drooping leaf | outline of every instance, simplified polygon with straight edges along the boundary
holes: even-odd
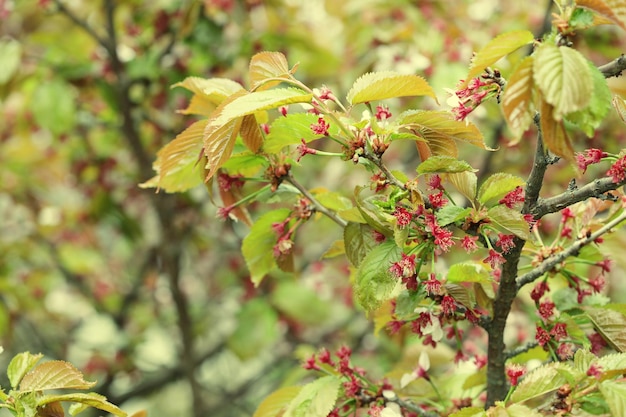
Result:
[[[254,417],[277,417],[281,415],[281,413],[298,394],[303,387],[295,386],[281,388],[275,391],[264,399],[259,405],[253,416]]]
[[[611,93],[605,78],[595,65],[589,61],[587,61],[593,80],[593,93],[587,107],[576,112],[566,115],[566,119],[580,128],[587,136],[591,138],[606,116],[610,108]]]
[[[268,348],[274,344],[278,338],[278,317],[276,311],[265,299],[255,298],[245,303],[237,315],[237,328],[229,337],[227,343],[228,347],[232,351],[242,360],[253,358],[261,351]]]
[[[495,205],[507,194],[519,186],[524,186],[525,182],[522,178],[506,173],[496,173],[487,178],[482,184],[478,192],[477,198],[481,205],[488,207]]]
[[[473,59],[469,72],[461,87],[466,87],[471,79],[479,75],[484,71],[486,67],[491,66],[499,60],[504,57],[525,45],[530,44],[535,39],[531,32],[524,30],[517,30],[501,34],[493,39],[478,52]]]
[[[90,382],[85,380],[83,374],[68,362],[56,360],[42,363],[30,370],[23,378],[20,383],[20,391],[39,391],[55,389],[87,389],[94,386],[96,382]]]
[[[227,121],[225,125],[214,125],[209,122],[206,127],[204,133],[204,153],[206,157],[206,163],[205,167],[206,173],[205,182],[210,180],[221,166],[226,162],[231,155],[234,148],[236,139],[238,135],[242,120],[242,118]]]
[[[198,77],[187,77],[186,79],[173,85],[172,88],[178,87],[182,87],[194,93],[190,103],[186,109],[177,111],[183,114],[198,114],[210,117],[212,112],[227,98],[237,93],[245,91],[243,87],[238,83],[232,80],[223,78],[214,78],[206,79]]]
[[[544,43],[535,51],[533,65],[533,74],[535,83],[541,92],[544,100],[552,106],[552,118],[558,123],[564,115],[583,109],[588,105],[593,92],[593,80],[587,60],[576,50],[566,47],[558,47],[550,43]],[[548,116],[542,110],[542,119]]]
[[[77,403],[104,411],[120,417],[126,417],[127,413],[118,408],[117,406],[107,401],[106,397],[96,393],[69,393],[71,394],[53,395],[47,395],[43,396],[38,399],[38,405],[40,406],[57,402],[70,402]],[[79,412],[77,407],[74,406],[70,408],[71,415],[75,415]]]
[[[358,267],[365,256],[377,244],[373,235],[374,229],[367,224],[365,224],[350,222],[344,229],[344,238],[345,252],[348,259],[355,267]]]
[[[457,263],[451,266],[446,276],[447,282],[454,283],[470,282],[485,283],[489,283],[493,281],[489,272],[482,263],[477,262],[467,261],[468,262]]]
[[[371,250],[362,260],[356,273],[354,292],[359,304],[367,311],[372,311],[381,306],[384,301],[388,300],[391,295],[392,291],[398,283],[398,279],[392,275],[389,269],[393,262],[399,261],[401,257],[401,249],[392,241],[385,241]]]
[[[231,120],[258,112],[265,110],[273,109],[285,105],[297,103],[310,103],[313,95],[295,88],[277,88],[271,90],[257,91],[250,93],[237,95],[233,100],[226,103],[217,116],[212,120],[210,124],[220,126]]]
[[[304,385],[300,391],[290,403],[282,417],[326,417],[333,408],[338,395],[341,382],[340,378],[336,376],[324,376],[308,384]]]
[[[383,71],[368,73],[363,75],[357,79],[348,93],[347,100],[351,105],[396,97],[417,96],[429,96],[436,100],[436,96],[433,90],[423,78],[417,75],[396,73],[392,71]]]
[[[553,363],[538,368],[526,375],[521,381],[511,396],[511,401],[517,403],[523,402],[532,399],[537,398],[555,391],[568,382],[563,373],[559,372],[561,363]]]
[[[444,176],[444,178],[454,185],[455,188],[462,194],[471,202],[473,202],[476,196],[477,184],[477,176],[474,172],[466,171],[467,172],[454,173],[450,173]]]
[[[509,208],[503,205],[497,205],[488,210],[488,218],[497,226],[503,229],[507,232],[511,233],[524,240],[529,240],[530,238],[529,226],[527,222],[519,211]]]
[[[624,332],[624,328],[626,328],[626,316],[616,311],[600,308],[588,307],[585,310],[597,332],[601,334],[605,341],[612,347],[619,352],[626,352],[626,332]]]
[[[557,121],[552,118],[553,108],[549,103],[542,101],[541,108],[541,112],[542,116],[540,122],[542,135],[546,148],[556,155],[561,157],[572,163],[575,163],[575,153],[570,139],[565,129],[563,121]]]
[[[468,143],[483,149],[489,149],[485,144],[483,135],[477,127],[473,124],[468,122],[455,120],[453,115],[449,112],[443,111],[407,111],[399,116],[399,125],[404,125],[404,128],[414,132],[426,140],[434,155],[442,154],[452,156],[456,156],[456,148],[452,140]],[[451,142],[455,149],[449,149]]]
[[[612,416],[621,416],[626,415],[626,384],[610,380],[606,380],[599,384],[599,389],[608,404]]]
[[[52,403],[45,404],[41,406],[37,407],[37,417],[64,417],[65,413],[63,407],[60,402],[50,402]]]
[[[278,237],[272,228],[272,225],[285,220],[290,213],[289,209],[284,208],[271,211],[263,215],[256,221],[250,230],[249,234],[243,239],[242,248],[242,252],[247,266],[251,275],[251,280],[255,286],[258,286],[266,274],[272,270],[276,265],[273,253],[273,247],[277,244]]]
[[[16,40],[11,38],[0,39],[0,62],[2,62],[2,66],[0,68],[0,85],[4,84],[12,78],[19,66],[21,59],[22,48],[20,43]]]
[[[32,354],[29,352],[23,352],[14,356],[7,367],[7,375],[12,388],[16,389],[22,379],[37,363],[43,356],[43,354]]]
[[[263,90],[279,84],[281,81],[266,81],[269,79],[276,78],[289,79],[290,73],[286,57],[281,52],[272,52],[264,51],[256,54],[251,58],[249,69],[249,74],[251,90]]]
[[[157,154],[157,158],[153,165],[153,169],[157,172],[157,176],[150,180],[140,185],[142,188],[157,187],[168,192],[180,192],[185,191],[198,185],[202,182],[202,178],[199,172],[202,168],[198,164],[201,155],[203,144],[203,138],[208,120],[201,120],[194,123],[183,131],[177,137],[162,148]]]
[[[576,2],[579,6],[587,8],[592,10],[626,30],[626,9],[623,0],[576,0]]]
[[[515,138],[514,143],[518,142],[522,135],[531,125],[535,111],[532,103],[534,82],[533,79],[533,56],[528,56],[518,66],[510,77],[508,81],[502,97],[502,109],[506,120]]]
[[[249,150],[255,153],[259,150],[263,142],[263,137],[258,123],[255,116],[252,114],[243,117],[240,129],[240,134],[242,138],[243,142]]]
[[[470,164],[465,161],[459,160],[453,157],[445,155],[435,155],[420,163],[416,169],[418,174],[437,173],[455,173],[469,171],[475,171]]]

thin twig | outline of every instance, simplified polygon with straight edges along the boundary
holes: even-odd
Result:
[[[527,344],[506,352],[505,351],[505,356],[507,359],[512,358],[518,355],[526,352],[532,349],[537,346],[538,346],[538,342],[531,342]]]
[[[60,12],[68,18],[75,24],[86,32],[99,44],[103,47],[111,54],[111,45],[106,39],[102,37],[84,20],[80,18],[60,0],[54,0],[54,2]]]
[[[626,213],[624,213],[587,237],[579,240],[575,242],[569,247],[563,251],[550,257],[545,260],[538,266],[531,271],[517,278],[517,286],[518,290],[525,285],[532,282],[554,268],[557,265],[569,257],[577,254],[583,246],[593,242],[604,234],[608,232],[613,228],[626,219]]]
[[[328,209],[321,204],[307,189],[294,178],[292,173],[290,171],[286,179],[286,180],[300,191],[315,207],[317,211],[327,216],[336,223],[343,228],[347,226],[348,222],[341,218],[334,212]]]

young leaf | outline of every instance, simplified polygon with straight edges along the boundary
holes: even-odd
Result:
[[[626,100],[625,100],[620,97],[616,95],[617,96],[614,96],[612,100],[612,104],[618,114],[618,115],[623,122],[626,123]]]
[[[437,99],[434,91],[423,78],[417,75],[396,73],[392,71],[382,71],[369,73],[363,75],[357,79],[348,93],[347,98],[348,102],[353,105],[378,100],[382,100],[390,98],[412,96],[429,96],[436,100]]]
[[[374,230],[370,225],[351,222],[344,228],[344,238],[345,252],[348,259],[355,267],[358,267],[363,259],[377,244],[373,235]]]
[[[566,115],[566,119],[580,128],[590,139],[594,134],[595,130],[598,128],[610,109],[611,93],[605,78],[593,63],[587,61],[593,80],[593,94],[590,99],[589,104],[586,108],[570,114]]]
[[[434,155],[441,154],[452,156],[456,156],[456,147],[450,152],[448,148],[451,140],[455,140],[471,144],[482,149],[489,149],[485,144],[483,135],[477,127],[473,124],[468,122],[455,120],[453,115],[449,112],[443,111],[409,111],[399,115],[399,124],[424,138],[433,152]]]
[[[552,118],[558,122],[568,113],[580,110],[587,106],[593,93],[593,81],[587,60],[576,50],[566,47],[558,47],[550,43],[544,43],[536,51],[534,55],[533,74],[535,83],[541,92],[544,100],[552,106]],[[542,119],[550,117],[542,110]]]
[[[204,131],[204,153],[206,157],[206,163],[205,167],[206,173],[205,182],[210,180],[217,171],[228,159],[232,154],[242,121],[242,118],[229,121],[222,125],[214,125],[209,122]]]
[[[278,337],[278,316],[276,311],[265,299],[255,298],[245,303],[237,315],[237,328],[230,336],[227,343],[228,347],[242,360],[250,359],[256,357],[260,351],[268,348],[274,344]]]
[[[457,263],[451,266],[446,277],[448,283],[453,283],[471,282],[484,283],[490,283],[493,281],[489,272],[482,263],[467,261],[468,262]]]
[[[276,265],[273,253],[273,247],[277,244],[278,237],[272,228],[272,225],[285,220],[290,213],[290,209],[284,208],[271,211],[259,218],[254,224],[250,230],[249,234],[243,239],[242,248],[242,252],[247,266],[251,275],[251,280],[255,286],[258,286],[266,274],[272,270]]]
[[[438,210],[436,214],[437,222],[441,227],[446,226],[455,222],[466,219],[473,209],[469,208],[466,208],[449,204]]]
[[[488,210],[488,218],[496,225],[508,232],[511,233],[524,240],[529,240],[530,238],[529,226],[522,214],[518,211],[507,207],[503,205],[497,205]]]
[[[609,345],[619,352],[626,352],[626,332],[623,331],[626,326],[626,316],[616,311],[600,308],[588,307],[585,310],[595,328]]]
[[[469,408],[464,408],[449,415],[448,417],[487,417],[487,415],[484,409],[477,407],[467,407]]]
[[[312,99],[312,95],[304,91],[294,88],[278,88],[270,90],[258,91],[246,94],[239,95],[224,105],[220,112],[211,122],[212,125],[220,126],[231,120],[251,114],[265,110],[273,109],[285,105],[297,103],[310,103]]]
[[[546,148],[556,155],[561,157],[572,163],[575,163],[575,153],[571,141],[566,132],[563,121],[557,121],[552,118],[553,110],[553,106],[542,100],[541,109],[542,116],[540,122],[542,133],[542,135]]]
[[[455,188],[462,194],[471,202],[473,202],[476,196],[477,182],[477,177],[475,173],[468,171],[457,173],[450,173],[444,176],[444,178],[454,185]]]
[[[335,376],[324,376],[308,384],[304,385],[300,391],[290,403],[282,417],[326,417],[333,408],[338,395],[341,382],[340,378]]]
[[[23,378],[20,383],[20,391],[40,391],[54,389],[87,389],[94,386],[95,382],[84,381],[84,375],[70,363],[63,361],[49,361],[41,364],[30,370]]]
[[[250,61],[249,70],[249,74],[251,90],[264,90],[280,83],[280,81],[266,81],[269,79],[275,78],[290,79],[290,73],[286,57],[281,52],[272,52],[264,51],[254,55]]]
[[[37,407],[37,417],[64,417],[65,413],[62,404],[59,402],[51,402]]]
[[[487,178],[480,187],[477,198],[481,205],[488,207],[495,205],[508,193],[512,191],[519,186],[523,186],[525,183],[522,178],[506,173],[496,173]]]
[[[590,9],[613,22],[626,30],[626,9],[622,0],[576,0],[577,5]]]
[[[281,415],[281,413],[287,406],[298,394],[303,387],[293,386],[281,388],[275,391],[264,399],[260,404],[252,417],[276,417]]]
[[[182,87],[194,93],[189,106],[185,109],[177,111],[183,114],[199,114],[209,117],[213,111],[218,106],[227,98],[236,93],[245,91],[243,87],[238,83],[232,80],[223,78],[217,78],[205,79],[198,77],[188,77],[181,82],[172,85],[172,88],[177,87]]]
[[[492,416],[490,415],[501,417],[542,417],[544,415],[524,405],[518,404],[512,404],[505,407],[503,403],[497,403],[495,407],[490,408],[488,411],[488,415]]]
[[[317,122],[319,116],[309,113],[290,113],[285,117],[279,117],[273,122],[270,128],[270,132],[267,136],[263,146],[263,150],[268,153],[279,153],[284,147],[289,145],[300,144],[303,138],[307,143],[312,140],[322,137],[322,135],[315,134],[311,129],[311,125]]]
[[[626,385],[612,380],[607,380],[599,384],[599,389],[608,404],[612,416],[622,416],[626,415]]]
[[[22,379],[37,363],[43,356],[43,354],[32,354],[29,352],[24,352],[14,356],[7,367],[7,375],[12,388],[16,389]]]
[[[525,45],[530,44],[535,39],[531,32],[524,30],[517,30],[502,34],[493,39],[474,56],[469,72],[461,87],[467,87],[469,80],[478,76],[485,70],[485,68],[492,65],[502,58]]]
[[[626,371],[626,353],[617,353],[613,354],[605,355],[597,359],[597,363],[601,366],[604,371]]]
[[[533,57],[529,56],[522,61],[511,76],[508,81],[502,97],[502,107],[505,118],[515,138],[514,143],[518,142],[522,135],[529,127],[533,119],[534,113],[534,107],[532,103],[534,82],[533,81]]]
[[[113,404],[107,401],[106,397],[96,393],[69,393],[71,394],[53,395],[47,395],[43,396],[38,399],[38,406],[40,406],[57,402],[71,402],[78,403],[110,413],[119,417],[126,417],[128,413],[126,413]],[[70,411],[72,411],[72,416],[78,413],[77,407],[70,407]]]
[[[511,401],[517,403],[523,402],[531,399],[540,397],[546,394],[552,393],[568,382],[565,376],[559,371],[562,364],[558,363],[552,363],[536,369],[524,377],[511,396]]]
[[[392,241],[385,241],[371,250],[362,260],[356,273],[356,277],[354,287],[354,293],[360,305],[367,311],[372,311],[381,306],[383,302],[387,300],[398,283],[398,279],[392,275],[389,269],[392,263],[398,261],[401,256],[401,249]]]
[[[243,117],[240,130],[240,134],[244,143],[248,149],[254,153],[258,152],[263,142],[263,137],[256,118],[252,113]]]
[[[416,169],[418,174],[437,173],[454,173],[470,171],[476,171],[465,161],[459,160],[453,157],[445,155],[435,155],[422,162]]]
[[[208,120],[201,120],[194,123],[182,132],[173,140],[158,151],[156,160],[153,164],[153,169],[157,172],[157,176],[146,182],[139,185],[143,188],[157,187],[168,192],[182,192],[194,187],[202,182],[201,176],[199,175],[200,167],[197,166],[202,149],[204,132],[207,125]]]

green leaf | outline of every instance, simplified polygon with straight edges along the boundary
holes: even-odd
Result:
[[[390,215],[391,219],[384,218],[379,207],[374,204],[379,197],[375,195],[368,197],[364,197],[360,194],[365,188],[357,186],[355,189],[355,200],[357,207],[363,218],[370,226],[380,233],[388,237],[393,236],[393,227],[390,220],[394,218]]]
[[[455,206],[451,204],[448,204],[436,212],[437,222],[442,227],[456,222],[462,220],[466,219],[473,209],[469,208],[465,208],[460,206]]]
[[[7,375],[12,388],[16,389],[22,379],[37,363],[44,355],[40,353],[35,355],[28,352],[23,352],[14,356],[7,367]]]
[[[600,15],[612,21],[621,27],[626,31],[626,11],[622,0],[576,0],[576,4],[594,11]]]
[[[280,81],[268,81],[268,79],[278,78],[285,79],[289,79],[291,74],[288,67],[288,63],[285,56],[279,52],[272,52],[264,51],[254,55],[251,59],[249,67],[249,74],[251,90],[256,90],[267,89],[280,83]]]
[[[493,65],[499,60],[504,57],[525,45],[529,44],[534,41],[534,36],[531,32],[524,30],[517,30],[502,34],[493,39],[476,54],[472,61],[469,72],[461,87],[466,87],[470,80],[482,74],[486,67]]]
[[[182,87],[194,93],[189,106],[185,109],[177,111],[183,114],[198,114],[210,117],[212,112],[229,97],[235,94],[245,92],[245,89],[238,83],[232,80],[223,78],[216,78],[206,79],[198,77],[187,77],[186,79],[178,83],[172,85],[172,88]]]
[[[20,391],[40,391],[54,389],[88,389],[94,386],[95,382],[85,381],[82,373],[71,364],[67,362],[58,360],[41,363],[29,371],[23,378],[20,383]]]
[[[420,111],[412,110],[402,113],[399,117],[398,123],[401,127],[410,131],[420,136],[426,140],[434,155],[442,154],[452,156],[456,156],[456,147],[451,149],[450,140],[465,142],[483,149],[488,149],[484,141],[484,137],[478,128],[473,124],[469,122],[455,120],[453,115],[449,112],[443,111]]]
[[[335,376],[325,376],[303,386],[300,391],[290,403],[282,417],[326,417],[333,408],[338,395],[341,382],[340,378]]]
[[[367,311],[372,311],[381,306],[383,302],[389,299],[393,290],[398,283],[398,279],[392,275],[389,269],[392,263],[400,260],[402,251],[393,241],[385,241],[371,250],[362,260],[356,273],[356,277],[354,287],[354,291],[356,298],[361,306]]]
[[[501,199],[507,194],[519,186],[524,186],[525,182],[522,178],[506,173],[497,173],[492,175],[484,181],[479,190],[477,198],[481,205],[488,207],[498,204]]]
[[[338,192],[333,191],[329,191],[325,189],[312,189],[311,192],[315,197],[318,202],[323,206],[331,210],[336,211],[350,210],[353,206],[351,200],[342,194]]]
[[[476,196],[477,182],[477,177],[475,173],[468,171],[457,173],[449,173],[444,177],[462,194],[471,202],[473,202]]]
[[[496,406],[489,409],[490,415],[501,417],[542,417],[544,415],[524,405],[518,404],[511,404],[505,407],[503,403],[497,403]]]
[[[71,402],[83,404],[112,414],[121,417],[126,417],[128,413],[126,413],[113,404],[107,401],[106,397],[96,393],[69,393],[71,394],[55,395],[46,395],[40,398],[38,401],[39,406],[56,402]],[[79,412],[76,407],[70,407],[70,413],[71,411],[73,416]]]
[[[530,238],[529,226],[523,216],[520,212],[502,205],[498,205],[488,210],[488,218],[497,226],[510,233],[511,233],[524,240],[529,240]]]
[[[426,295],[425,291],[422,286],[416,291],[412,291],[404,290],[400,293],[396,299],[396,305],[394,310],[394,314],[399,318],[402,319],[406,317],[414,317],[416,308],[419,306],[424,299]]]
[[[533,89],[534,85],[533,76],[533,56],[528,56],[518,66],[510,77],[506,85],[502,98],[502,109],[506,120],[515,138],[514,143],[518,142],[522,135],[531,126],[535,112],[533,104]]]
[[[596,130],[607,115],[611,105],[611,92],[604,76],[593,63],[587,61],[593,80],[593,93],[590,99],[589,104],[586,108],[570,114],[566,115],[566,119],[578,126],[588,137],[592,138]]]
[[[258,356],[259,352],[272,346],[278,338],[278,316],[275,310],[266,300],[259,298],[254,298],[245,303],[237,315],[237,328],[230,336],[227,343],[228,347],[242,360],[250,359]]]
[[[511,401],[517,403],[540,397],[553,392],[557,390],[568,381],[564,375],[559,371],[562,364],[556,363],[552,363],[536,369],[523,378],[511,396]]]
[[[286,208],[273,210],[267,213],[262,216],[255,222],[247,236],[243,239],[242,248],[242,252],[247,266],[251,275],[251,280],[255,286],[258,286],[266,274],[272,270],[276,265],[273,253],[273,247],[277,244],[278,237],[272,228],[273,224],[283,221],[289,216],[290,210]]]
[[[566,47],[558,47],[551,43],[544,43],[535,51],[533,69],[535,82],[543,95],[543,99],[553,107],[552,116],[555,121],[560,121],[564,115],[583,109],[589,104],[593,91],[593,80],[587,60],[576,50]]]
[[[49,81],[45,81],[39,84],[33,95],[31,106],[34,118],[37,124],[43,128],[50,130],[53,134],[58,135],[68,132],[75,126],[76,120],[76,96],[74,88],[62,79],[54,79]]]
[[[578,371],[582,373],[586,373],[589,369],[590,365],[597,360],[596,356],[590,352],[583,349],[579,349],[574,356],[574,366]]]
[[[315,291],[299,283],[290,281],[280,283],[277,288],[273,289],[270,298],[272,303],[277,309],[288,317],[293,319],[297,322],[306,325],[311,325],[320,324],[329,316],[330,312],[328,304],[321,299]]]
[[[469,408],[464,408],[449,415],[448,417],[487,417],[487,415],[484,409],[483,408],[475,407],[467,407]]]
[[[266,157],[248,152],[244,152],[231,156],[222,166],[230,175],[241,175],[245,177],[251,177],[267,167],[268,163]]]
[[[594,26],[594,14],[589,10],[581,8],[576,8],[572,13],[568,22],[570,27],[575,30],[583,30]]]
[[[260,404],[252,417],[276,417],[281,415],[281,413],[288,405],[299,393],[303,387],[293,386],[281,388],[275,391],[264,399]]]
[[[619,352],[626,352],[626,332],[624,332],[624,328],[626,328],[626,316],[616,311],[603,308],[586,307],[585,310],[591,321],[594,327],[602,336],[609,345]]]
[[[279,117],[270,125],[270,132],[266,137],[263,147],[264,151],[271,154],[278,153],[286,146],[300,144],[303,138],[307,143],[323,136],[313,133],[310,126],[317,122],[319,116],[309,113],[290,113],[285,117]]]
[[[204,132],[208,122],[207,120],[201,120],[194,123],[182,132],[173,140],[158,151],[156,160],[153,164],[153,169],[157,172],[157,176],[144,183],[140,184],[141,188],[157,187],[168,192],[182,192],[194,187],[202,183],[202,175],[198,172],[202,169],[198,165],[203,146],[203,140]]]
[[[373,235],[374,229],[367,224],[349,222],[347,226],[344,229],[344,233],[343,235],[346,255],[349,261],[356,267],[358,267],[363,259],[377,244]]]
[[[436,96],[434,91],[422,77],[412,74],[402,74],[391,71],[382,71],[369,73],[363,75],[357,79],[348,93],[347,98],[348,102],[353,105],[378,100],[382,100],[390,98],[412,96],[429,96],[436,100]]]
[[[297,103],[310,103],[312,99],[312,95],[304,91],[293,88],[277,88],[272,90],[256,91],[248,94],[240,95],[225,105],[218,116],[211,121],[210,125],[221,126],[234,119],[265,110],[273,109],[285,105]]]
[[[626,371],[626,353],[616,353],[605,355],[597,359],[597,363],[601,366],[604,371]],[[568,331],[569,334],[569,328]]]
[[[435,155],[427,159],[417,166],[417,173],[421,175],[431,173],[455,173],[469,171],[476,171],[465,161],[459,160],[453,157],[445,155]]]
[[[606,380],[599,384],[599,389],[608,404],[612,416],[622,416],[626,415],[626,384],[610,380]]]
[[[4,38],[0,40],[0,62],[2,62],[2,66],[0,66],[0,85],[7,83],[13,76],[19,67],[21,60],[22,46],[17,40],[10,38]]]
[[[468,262],[457,263],[451,266],[446,276],[447,282],[452,283],[474,282],[481,283],[490,283],[493,281],[489,272],[482,263],[467,261]]]

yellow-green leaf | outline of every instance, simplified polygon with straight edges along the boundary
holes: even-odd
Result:
[[[449,417],[486,417],[487,415],[484,409],[477,407],[467,407],[469,408],[464,408],[449,415]]]
[[[626,415],[626,383],[608,380],[599,384],[599,389],[606,401],[612,416],[622,416]]]
[[[348,102],[353,105],[356,104],[398,97],[415,96],[429,96],[436,100],[436,96],[434,91],[422,77],[412,74],[403,74],[391,71],[383,71],[364,74],[355,81],[347,96]]]
[[[22,379],[37,363],[43,356],[43,354],[32,354],[29,352],[23,352],[14,356],[7,367],[7,374],[12,388],[15,390]]]
[[[534,38],[533,34],[526,30],[517,30],[502,34],[493,39],[478,52],[472,61],[469,72],[462,86],[466,87],[470,80],[481,74],[487,67],[492,65],[502,58],[523,46],[533,42]]]
[[[21,59],[22,49],[21,45],[17,40],[10,38],[0,39],[0,61],[2,65],[0,69],[0,85],[4,84],[9,81],[18,69]]]
[[[447,282],[454,283],[470,282],[485,283],[490,283],[493,281],[489,272],[482,263],[471,261],[456,263],[450,267],[447,276],[446,275]]]
[[[624,332],[624,328],[626,328],[626,316],[616,311],[602,308],[587,307],[585,310],[597,332],[601,334],[605,341],[612,347],[619,352],[626,352],[626,332]]]
[[[263,137],[258,123],[256,118],[254,114],[250,114],[243,117],[241,126],[240,130],[240,134],[244,143],[248,149],[255,153],[259,150],[263,142]]]
[[[555,391],[568,382],[566,376],[562,373],[560,368],[566,365],[558,363],[552,363],[536,369],[524,377],[511,396],[511,401],[517,403],[540,397]]]
[[[254,417],[276,417],[281,415],[281,413],[286,407],[298,394],[303,387],[295,386],[281,388],[274,392],[264,399],[258,407],[253,416]]]
[[[232,80],[223,78],[216,78],[206,79],[198,77],[187,77],[186,79],[173,85],[172,88],[177,87],[182,87],[194,93],[190,103],[186,109],[177,111],[183,114],[199,114],[209,117],[214,110],[218,106],[227,98],[236,93],[245,91],[243,87],[238,83]]]
[[[506,231],[511,233],[525,240],[529,240],[530,238],[529,226],[522,214],[518,211],[507,207],[503,205],[498,205],[488,210],[488,217],[493,223]]]
[[[626,30],[626,3],[622,0],[576,0],[576,2],[579,6],[587,8],[592,10]]]
[[[556,121],[553,117],[553,107],[544,101],[542,101],[541,108],[541,117],[540,124],[542,133],[542,137],[545,144],[546,148],[556,155],[561,157],[572,163],[575,163],[575,153],[570,139],[565,129],[563,121]]]
[[[305,385],[291,402],[284,413],[283,417],[326,417],[333,408],[338,395],[341,382],[340,378],[335,376],[325,376]]]
[[[550,43],[543,43],[534,54],[533,67],[533,74],[535,83],[541,92],[544,100],[552,106],[552,118],[557,122],[561,120],[564,115],[584,108],[588,105],[593,92],[593,79],[586,59],[576,50],[566,47],[558,47]],[[542,112],[543,117],[547,116]]]
[[[141,188],[157,187],[168,192],[182,192],[194,187],[202,182],[201,176],[198,171],[202,168],[197,166],[203,147],[203,138],[205,129],[207,125],[208,120],[201,120],[194,123],[182,132],[173,140],[158,151],[156,160],[152,165],[157,174],[154,178],[140,185]]]
[[[460,160],[450,156],[444,155],[436,155],[431,157],[419,164],[416,170],[418,174],[437,173],[454,173],[472,171],[476,171],[466,161]]]
[[[78,403],[83,406],[87,406],[99,409],[120,417],[126,417],[128,413],[126,413],[113,404],[107,401],[106,397],[96,393],[69,393],[71,394],[53,395],[46,395],[38,399],[38,405],[40,406],[57,402],[69,402]],[[78,413],[84,407],[73,405],[70,409],[71,414],[74,415]]]
[[[37,366],[27,373],[21,381],[20,386],[20,391],[40,391],[54,389],[87,389],[94,386],[95,382],[84,381],[84,375],[71,364],[66,361],[53,361],[45,362]]]
[[[614,96],[612,100],[612,104],[621,120],[625,123],[626,123],[626,100],[618,96]]]
[[[476,196],[477,182],[477,178],[476,173],[468,171],[464,171],[466,172],[452,173],[447,174],[443,177],[455,186],[458,191],[462,194],[471,202],[473,202]]]
[[[532,103],[533,88],[534,84],[533,77],[533,57],[526,57],[515,70],[508,80],[502,99],[502,107],[505,118],[515,138],[514,143],[518,142],[522,135],[529,127],[533,119],[534,113],[534,107]]]
[[[514,175],[506,173],[496,173],[487,178],[480,187],[477,198],[481,205],[489,207],[495,205],[508,193],[512,191],[519,186],[523,186],[525,183],[523,179]]]
[[[392,275],[389,269],[393,262],[399,261],[401,257],[401,250],[394,241],[387,240],[369,251],[365,257],[360,262],[354,285],[354,293],[360,305],[367,311],[373,311],[382,305],[384,301],[389,299],[393,289],[397,286],[398,279]]]
[[[249,70],[249,74],[251,90],[267,89],[281,82],[279,81],[266,81],[269,79],[277,78],[288,79],[290,74],[286,57],[281,53],[264,51],[254,55],[250,61]]]

